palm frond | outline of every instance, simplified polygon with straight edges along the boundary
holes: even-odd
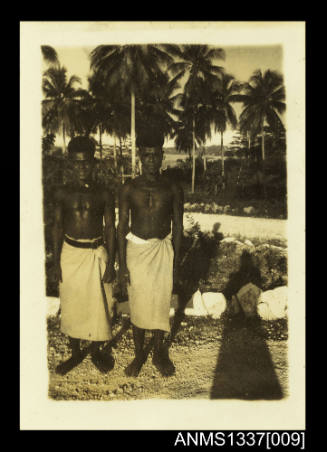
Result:
[[[41,48],[41,50],[44,60],[49,63],[58,64],[58,55],[55,49],[51,46],[46,45],[42,45]]]
[[[284,126],[281,119],[277,113],[272,109],[271,109],[266,112],[266,118],[269,125],[274,132],[275,132],[281,129],[284,130]]]
[[[212,48],[207,52],[206,57],[209,59],[214,59],[212,58],[219,59],[225,60],[226,55],[225,51],[221,48]]]
[[[190,63],[186,62],[175,62],[168,66],[168,71],[170,71],[173,75],[174,76],[179,73],[183,71],[185,72],[190,65]]]
[[[173,57],[181,58],[182,60],[183,56],[183,53],[181,47],[178,45],[166,44],[162,44],[158,47],[161,47],[169,54]]]
[[[104,60],[109,59],[109,57],[116,53],[117,53],[121,50],[121,46],[115,45],[102,45],[98,46],[90,52],[90,61],[91,69],[97,69],[102,65],[103,61]]]

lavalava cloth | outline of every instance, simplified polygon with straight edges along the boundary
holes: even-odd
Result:
[[[108,255],[106,249],[102,245],[94,249],[90,248],[79,248],[71,245],[64,241],[61,254],[62,281],[59,286],[61,310],[61,331],[71,337],[76,338],[93,341],[106,341],[112,338],[111,322],[113,306],[112,285],[101,282],[103,277],[108,259]],[[72,239],[79,242],[90,242],[90,240]]]
[[[170,234],[163,239],[153,238],[146,240],[138,237],[131,232],[126,235],[127,243],[126,254],[127,266],[130,273],[130,285],[128,285],[128,292],[131,320],[132,324],[139,328],[152,330],[157,329],[169,332],[170,330],[169,315],[172,295],[173,283],[173,263],[174,253]]]

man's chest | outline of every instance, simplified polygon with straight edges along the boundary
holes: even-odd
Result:
[[[87,215],[90,211],[95,212],[101,213],[103,210],[103,201],[94,193],[89,193],[77,192],[68,194],[65,200],[64,204],[65,210],[71,211],[72,213],[81,214]]]
[[[160,186],[156,187],[147,187],[137,188],[134,192],[132,196],[132,207],[139,208],[147,210],[157,210],[166,209],[171,207],[172,200],[172,196],[171,191],[164,186]]]

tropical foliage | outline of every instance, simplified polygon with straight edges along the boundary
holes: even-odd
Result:
[[[218,63],[225,58],[225,50],[206,45],[103,45],[95,47],[90,55],[90,74],[87,90],[77,87],[82,82],[75,74],[68,79],[66,68],[60,65],[57,53],[51,46],[41,46],[43,57],[48,66],[43,75],[43,85],[44,99],[42,103],[44,137],[60,133],[63,138],[65,151],[67,135],[71,137],[77,134],[96,137],[102,158],[102,141],[104,133],[114,138],[114,166],[117,171],[123,161],[122,150],[126,141],[131,141],[131,165],[132,177],[136,176],[136,149],[135,138],[137,133],[151,124],[156,124],[168,139],[175,139],[176,150],[189,153],[192,163],[192,194],[195,189],[195,174],[197,154],[203,154],[207,140],[216,132],[220,132],[220,143],[221,163],[216,177],[228,181],[225,168],[224,137],[226,130],[235,129],[239,130],[242,147],[247,142],[246,157],[256,156],[260,140],[260,161],[266,161],[266,150],[274,149],[282,155],[285,151],[285,129],[281,117],[285,109],[285,91],[282,75],[272,70],[255,71],[247,83],[239,82]],[[243,111],[237,118],[235,103],[243,104]]]
[[[58,66],[56,67],[51,67],[44,72],[43,79],[43,84],[42,86],[45,98],[42,102],[42,108],[43,112],[42,117],[43,123],[43,127],[46,133],[53,133],[62,132],[64,147],[64,152],[66,149],[66,134],[73,135],[74,131],[74,123],[76,115],[76,105],[80,100],[84,93],[76,89],[74,85],[82,83],[80,78],[74,75],[67,80],[67,68]]]
[[[135,135],[135,97],[144,94],[148,87],[153,85],[158,78],[159,82],[162,77],[162,67],[172,62],[172,58],[163,50],[159,46],[151,45],[100,45],[91,52],[91,67],[94,71],[99,73],[106,81],[108,89],[116,90],[123,95],[130,94],[131,104],[131,130],[132,152],[132,174],[135,175],[136,152]]]
[[[267,70],[263,74],[261,70],[256,70],[248,82],[244,86],[244,93],[240,98],[245,108],[240,116],[240,122],[242,130],[248,132],[253,136],[260,134],[262,142],[262,160],[265,161],[265,132],[264,127],[266,123],[274,130],[280,129],[284,128],[280,115],[284,112],[286,107],[285,101],[285,88],[283,84],[283,76],[275,71]]]

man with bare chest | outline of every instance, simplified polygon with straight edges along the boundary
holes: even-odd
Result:
[[[154,342],[153,363],[164,376],[173,375],[175,368],[168,355],[167,349],[163,347],[164,332],[170,332],[169,315],[173,284],[177,283],[181,241],[183,229],[183,191],[179,185],[160,175],[163,153],[162,149],[163,137],[156,131],[150,130],[138,136],[137,142],[142,166],[142,176],[126,183],[120,191],[118,237],[119,259],[120,266],[119,277],[122,290],[128,292],[135,349],[135,358],[125,371],[127,375],[137,376],[145,360],[144,349],[144,342],[145,330],[152,330],[154,335]],[[131,226],[129,231],[129,214]]]
[[[56,369],[58,373],[65,374],[82,361],[87,352],[80,349],[80,339],[91,341],[91,355],[93,363],[104,373],[113,367],[113,357],[100,350],[104,342],[112,338],[111,326],[112,302],[111,283],[115,276],[114,266],[115,254],[115,222],[114,199],[113,194],[93,183],[92,174],[94,163],[94,143],[87,137],[74,137],[68,145],[68,156],[69,162],[72,167],[73,178],[68,185],[58,190],[55,194],[55,220],[53,230],[54,253],[55,263],[55,277],[59,282],[59,286],[61,309],[61,331],[69,336],[72,353],[71,359],[60,364]]]

